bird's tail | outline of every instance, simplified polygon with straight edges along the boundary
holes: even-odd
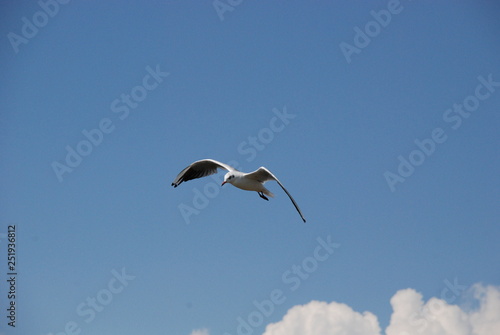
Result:
[[[264,187],[262,192],[266,195],[270,197],[274,197],[274,194]]]

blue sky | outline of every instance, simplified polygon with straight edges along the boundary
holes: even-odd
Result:
[[[409,332],[398,321],[407,301],[440,299],[450,306],[456,304],[470,317],[500,295],[498,198],[500,81],[499,6],[495,1],[457,2],[380,1],[366,2],[295,2],[207,1],[124,2],[72,1],[65,3],[45,0],[2,3],[0,26],[2,38],[0,53],[1,155],[0,278],[5,286],[8,225],[16,225],[16,328],[6,325],[6,292],[1,294],[1,334],[278,334],[311,314],[335,324],[335,314],[355,315],[372,325],[358,334]],[[189,181],[174,189],[169,184],[185,166],[203,157],[236,163],[243,172],[266,166],[282,181],[298,203],[308,221],[305,225],[277,183],[265,184],[277,196],[269,202],[210,178]],[[423,324],[441,320],[436,316],[416,322],[424,335],[431,330]],[[480,291],[491,300],[473,300]],[[306,328],[302,334],[326,331]]]

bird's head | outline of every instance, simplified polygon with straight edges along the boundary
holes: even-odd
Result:
[[[234,172],[229,172],[225,174],[224,179],[224,180],[221,185],[222,186],[227,183],[231,183],[233,182],[235,177],[233,173]]]

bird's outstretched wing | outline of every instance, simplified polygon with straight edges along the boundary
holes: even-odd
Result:
[[[299,207],[293,198],[283,185],[268,169],[264,167],[260,167],[259,169],[244,176],[250,179],[256,180],[263,183],[267,181],[273,180],[277,182],[289,197],[304,222],[306,222],[306,220],[303,215]]]
[[[236,169],[226,164],[210,159],[205,159],[196,161],[191,164],[180,172],[177,176],[172,183],[172,186],[177,187],[183,182],[211,175],[216,173],[218,168],[221,168],[230,171],[235,171]]]

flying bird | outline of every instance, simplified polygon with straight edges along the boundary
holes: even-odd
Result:
[[[225,175],[222,185],[229,183],[238,188],[249,191],[256,191],[262,199],[269,200],[266,196],[274,197],[274,194],[264,187],[264,182],[273,180],[277,182],[288,196],[305,223],[306,221],[300,209],[294,199],[279,180],[265,167],[261,167],[255,171],[250,173],[241,172],[230,166],[212,159],[202,159],[204,160],[195,161],[180,172],[172,183],[172,186],[177,187],[183,182],[211,175],[217,173],[218,168],[224,169],[228,171]]]

